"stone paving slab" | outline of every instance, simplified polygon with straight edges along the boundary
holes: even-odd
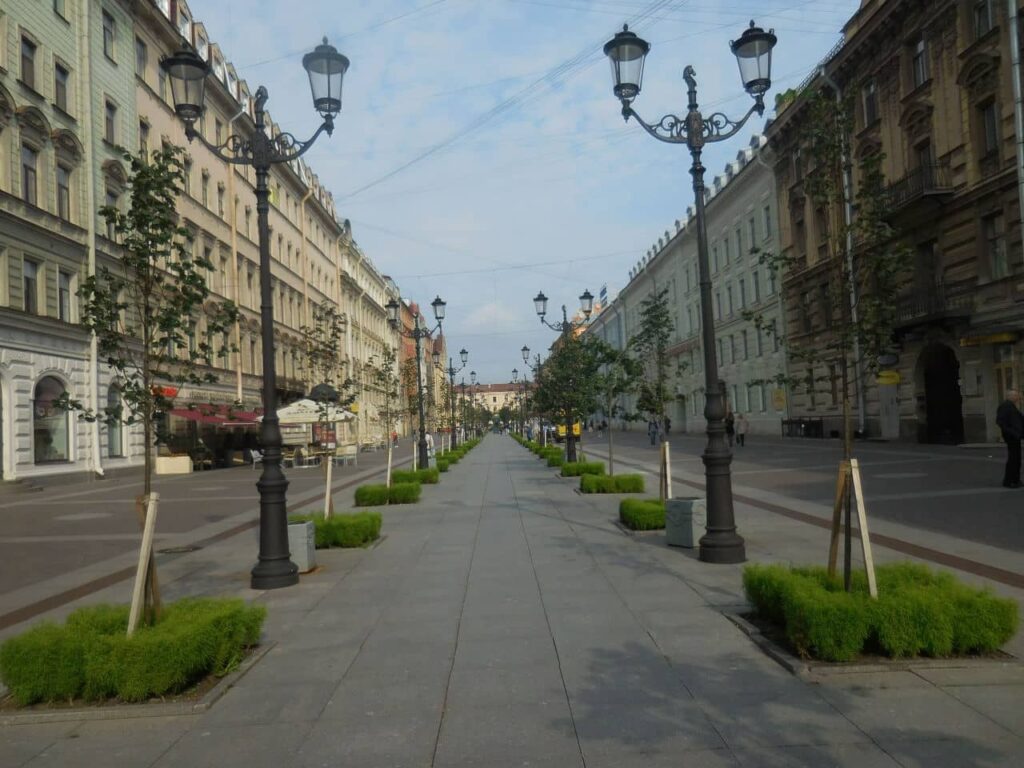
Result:
[[[945,667],[802,680],[765,655],[720,611],[743,603],[738,566],[706,566],[692,552],[665,547],[661,536],[627,537],[614,524],[617,498],[584,496],[508,439],[490,436],[415,505],[383,508],[385,541],[371,550],[318,552],[321,567],[293,588],[258,594],[246,588],[255,545],[245,534],[176,560],[162,572],[172,593],[239,594],[268,606],[265,638],[276,646],[204,715],[150,719],[141,743],[128,738],[116,720],[8,727],[0,731],[0,765],[237,767],[518,766],[656,768],[663,766],[905,766],[1012,765],[1024,762],[1021,721],[1024,681],[1013,673]],[[813,537],[794,520],[753,515],[747,550],[756,559],[802,559]],[[95,595],[96,599],[125,599],[123,584]]]

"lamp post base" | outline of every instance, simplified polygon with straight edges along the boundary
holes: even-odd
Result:
[[[720,531],[706,533],[699,541],[699,561],[716,564],[734,564],[746,562],[745,545],[743,538],[734,532]]]
[[[268,590],[293,586],[299,582],[299,576],[298,567],[290,560],[290,555],[282,559],[262,560],[251,570],[251,588],[255,590]]]

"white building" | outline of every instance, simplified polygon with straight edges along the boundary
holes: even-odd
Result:
[[[773,171],[759,159],[765,140],[757,135],[726,169],[707,184],[706,217],[719,376],[725,383],[729,405],[734,412],[747,414],[751,433],[778,433],[786,413],[785,387],[773,382],[786,374],[785,356],[779,338],[766,329],[782,327],[779,283],[762,262],[763,254],[776,252],[777,217]],[[704,432],[704,377],[695,217],[690,207],[684,220],[676,220],[673,232],[666,231],[629,272],[629,283],[591,322],[586,332],[600,337],[621,350],[639,330],[641,303],[655,291],[667,289],[674,331],[670,348],[670,384],[677,397],[667,410],[674,432]],[[627,414],[635,413],[635,397],[625,398],[619,407]]]

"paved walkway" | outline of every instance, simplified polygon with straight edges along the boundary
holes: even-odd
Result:
[[[420,505],[385,509],[385,540],[372,550],[319,552],[322,568],[293,588],[258,594],[245,586],[254,548],[253,534],[242,534],[171,562],[161,572],[169,594],[238,593],[269,606],[265,637],[274,647],[221,699],[203,715],[135,719],[79,720],[0,727],[0,766],[247,766],[367,766],[550,766],[558,768],[612,766],[1006,766],[1024,762],[1024,674],[1016,663],[833,676],[813,683],[792,675],[759,651],[720,611],[741,603],[739,567],[702,565],[691,552],[665,548],[662,536],[627,537],[612,524],[618,499],[583,497],[513,441],[492,435],[425,493]],[[741,509],[751,559],[815,560],[820,530],[756,510]],[[126,599],[123,583],[89,599]]]

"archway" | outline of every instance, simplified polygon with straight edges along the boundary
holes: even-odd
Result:
[[[919,409],[919,441],[929,443],[959,444],[964,440],[962,401],[959,383],[959,362],[954,351],[943,343],[931,343],[923,350],[917,364],[917,377],[919,403],[923,396],[923,407]],[[920,422],[923,417],[924,423],[921,429]]]

